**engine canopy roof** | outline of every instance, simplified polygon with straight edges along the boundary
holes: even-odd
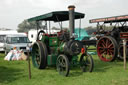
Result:
[[[120,16],[116,16],[103,18],[93,19],[88,22],[92,23],[96,23],[100,22],[109,23],[120,22],[124,21],[128,21],[128,15],[122,15]]]
[[[52,12],[42,15],[34,17],[27,19],[29,22],[34,21],[52,21],[56,22],[65,21],[69,20],[69,11],[56,11]],[[75,12],[74,17],[75,15],[75,19],[77,19],[84,18],[85,14],[77,12]]]

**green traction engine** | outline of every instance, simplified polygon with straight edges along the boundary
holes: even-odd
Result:
[[[33,44],[32,51],[32,61],[34,66],[39,69],[44,69],[49,66],[56,66],[58,73],[64,76],[68,76],[69,72],[71,67],[78,66],[82,69],[83,72],[88,71],[88,72],[92,72],[93,68],[93,60],[91,56],[91,55],[88,54],[86,48],[81,41],[75,40],[76,35],[74,33],[74,19],[79,19],[84,18],[84,13],[74,12],[75,7],[73,6],[69,6],[69,11],[56,11],[46,14],[38,16],[28,19],[29,23],[31,21],[36,21],[37,25],[37,30],[41,29],[39,25],[41,21],[43,21],[45,22],[45,26],[42,26],[45,28],[45,32],[44,30],[36,31],[38,32],[37,41]],[[50,33],[50,26],[48,30],[47,26],[48,28],[47,23],[49,20],[49,25],[50,25],[50,21],[58,22],[60,25],[61,29],[59,32],[52,34],[54,33]],[[69,26],[70,30],[62,29],[62,21],[66,21],[69,20]],[[41,39],[40,37],[41,34]]]

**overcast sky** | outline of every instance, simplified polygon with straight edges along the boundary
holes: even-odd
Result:
[[[17,29],[18,24],[22,22],[24,19],[28,19],[28,18],[43,14],[53,11],[63,10],[67,10],[68,5],[75,5],[76,7],[75,11],[85,13],[86,15],[86,16],[82,21],[82,27],[90,26],[93,24],[89,24],[89,19],[105,17],[116,16],[120,15],[124,15],[128,14],[128,10],[127,12],[128,6],[128,0],[0,0],[0,28],[5,27],[3,28]]]

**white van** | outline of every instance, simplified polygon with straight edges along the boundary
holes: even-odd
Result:
[[[4,47],[5,39],[6,35],[10,34],[14,34],[19,33],[17,31],[13,30],[0,30],[0,52],[4,52]]]
[[[13,35],[8,35],[6,36],[5,45],[5,54],[6,54],[15,47],[19,50],[21,50],[21,49],[25,52],[26,52],[28,51],[26,50],[28,45],[30,47],[31,44],[27,36],[28,35],[20,34],[15,34]]]
[[[0,52],[4,51],[4,45],[5,39],[4,39],[6,35],[0,35]]]

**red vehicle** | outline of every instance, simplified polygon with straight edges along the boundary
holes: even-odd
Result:
[[[97,32],[96,30],[97,40],[98,40],[97,43],[96,48],[97,46],[97,53],[99,57],[101,60],[106,62],[113,61],[117,58],[121,59],[122,61],[123,57],[123,46],[122,39],[120,37],[120,33],[124,32],[128,32],[128,28],[127,24],[128,20],[128,15],[124,15],[122,16],[109,17],[105,18],[94,19],[90,20],[90,23],[97,23]],[[126,44],[128,48],[128,41]],[[127,54],[125,55],[128,55],[128,52],[126,52]]]

